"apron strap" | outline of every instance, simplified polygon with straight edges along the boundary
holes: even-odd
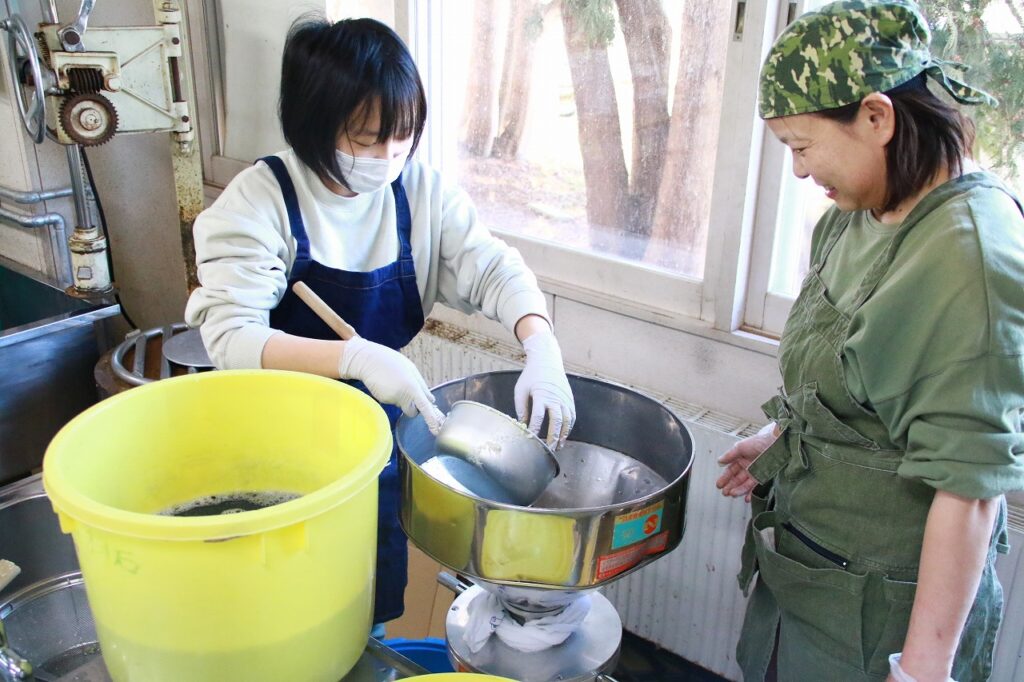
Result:
[[[271,169],[281,188],[286,207],[290,231],[296,242],[296,254],[289,280],[296,281],[303,277],[311,262],[309,240],[304,225],[295,188],[283,160],[273,154],[256,160],[262,161]]]
[[[391,185],[395,201],[397,229],[400,246],[398,265],[401,276],[399,282],[403,292],[403,313],[406,327],[419,331],[424,325],[424,315],[420,295],[416,279],[414,262],[411,247],[411,240],[412,220],[407,195],[400,175]]]
[[[395,202],[396,217],[398,237],[400,242],[400,250],[399,261],[412,261],[411,240],[411,212],[400,174],[391,184]]]
[[[812,263],[810,269],[820,275],[830,253],[838,242],[840,238],[845,232],[849,224],[849,220],[843,220],[839,225],[835,226],[831,232],[826,238],[826,242],[821,249],[820,255],[814,263]]]

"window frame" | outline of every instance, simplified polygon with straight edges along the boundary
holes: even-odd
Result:
[[[757,201],[755,205],[749,277],[746,291],[742,326],[768,336],[779,337],[796,297],[772,291],[770,287],[773,255],[781,219],[784,189],[792,180],[791,165],[786,161],[790,151],[770,134],[764,132],[761,144],[761,161],[758,173]],[[808,8],[823,4],[822,0],[779,1],[776,11],[772,40],[786,26]]]
[[[760,155],[743,153],[761,145],[765,127],[756,114],[757,79],[761,63],[776,34],[777,16],[793,3],[783,0],[770,0],[764,3],[730,2],[730,25],[736,26],[737,11],[744,10],[743,29],[733,35],[726,59],[724,93],[737,93],[723,107],[720,129],[731,133],[719,136],[716,158],[729,161],[717,164],[708,225],[722,225],[724,229],[709,229],[705,270],[703,280],[602,254],[574,249],[524,236],[490,224],[491,231],[518,249],[542,281],[603,307],[645,318],[668,320],[671,326],[692,330],[709,327],[719,332],[740,332],[747,277],[743,265],[749,258],[750,218],[755,197],[752,173],[756,173]],[[432,121],[442,121],[444,103],[461,100],[446,89],[442,74],[446,53],[429,51],[430,33],[442,24],[446,4],[420,0],[396,0],[419,19],[403,27],[427,86]],[[457,136],[436,124],[426,160],[443,170],[456,153]],[[774,346],[771,332],[760,343],[748,334],[741,334],[743,340],[733,339],[742,346]],[[737,202],[735,177],[744,177],[742,201]]]
[[[753,228],[750,268],[750,277],[745,299],[744,324],[750,328],[760,330],[767,334],[780,335],[796,297],[772,291],[770,287],[773,256],[781,218],[783,189],[787,183],[788,165],[785,158],[790,152],[769,134],[765,134],[763,142],[762,159],[758,184],[758,195],[764,199],[757,205]]]

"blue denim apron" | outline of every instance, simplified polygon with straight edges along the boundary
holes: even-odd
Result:
[[[282,160],[274,155],[260,158],[271,169],[281,187],[287,210],[291,232],[297,243],[296,255],[284,297],[270,315],[271,327],[293,335],[314,339],[337,340],[337,336],[290,288],[295,281],[303,281],[366,339],[399,350],[410,342],[425,324],[418,290],[410,244],[411,216],[407,199],[400,177],[391,184],[395,200],[400,252],[398,261],[369,272],[351,272],[330,267],[313,260],[294,185]],[[373,622],[380,623],[399,617],[404,609],[404,590],[407,580],[407,552],[406,537],[399,524],[400,487],[395,448],[379,479],[378,534],[375,605]],[[402,409],[393,405],[382,405],[394,430]],[[360,382],[349,383],[369,393]]]

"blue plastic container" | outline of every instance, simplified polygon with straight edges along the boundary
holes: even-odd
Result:
[[[454,668],[448,659],[447,646],[443,639],[435,638],[428,638],[416,640],[401,638],[396,638],[382,641],[384,645],[394,650],[424,668],[431,673],[438,673],[455,672]]]

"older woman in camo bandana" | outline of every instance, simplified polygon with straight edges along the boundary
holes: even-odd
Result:
[[[799,18],[776,40],[760,75],[760,112],[772,133],[791,149],[795,175],[812,178],[835,203],[814,228],[810,269],[786,326],[778,352],[784,387],[763,406],[772,423],[721,456],[725,469],[717,484],[726,495],[745,497],[753,506],[739,579],[750,600],[737,656],[746,680],[987,680],[991,673],[993,647],[1002,612],[1002,591],[994,569],[995,554],[1007,551],[1005,492],[1024,488],[1024,438],[1021,427],[1024,390],[1024,217],[1018,197],[972,161],[973,126],[955,107],[931,92],[929,84],[961,104],[995,104],[991,96],[959,80],[960,67],[933,58],[927,24],[914,2],[834,2]]]

